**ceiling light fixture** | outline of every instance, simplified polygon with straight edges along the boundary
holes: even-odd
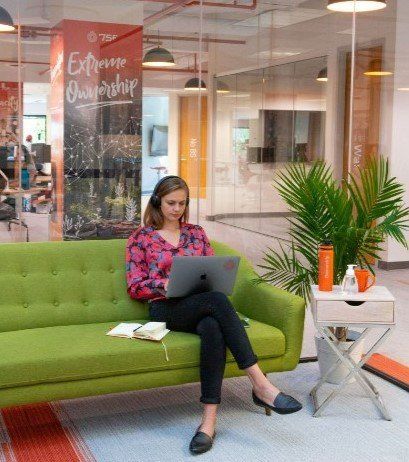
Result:
[[[150,50],[146,53],[144,57],[142,62],[142,66],[155,68],[156,67],[171,67],[175,66],[173,55],[169,51],[159,46],[158,47]]]
[[[206,86],[203,80],[202,80],[197,77],[196,78],[197,72],[197,61],[196,54],[194,54],[194,73],[195,77],[189,79],[185,84],[184,89],[188,91],[195,91],[206,90]]]
[[[217,86],[216,93],[223,94],[225,94],[230,93],[230,89],[228,85],[227,84],[223,82],[218,80],[217,82]]]
[[[327,82],[328,80],[327,71],[327,67],[326,67],[322,69],[321,69],[318,74],[316,80],[320,82]]]
[[[10,15],[7,10],[0,6],[0,32],[6,32],[15,30],[15,25],[14,27],[13,21]]]
[[[199,78],[195,77],[193,77],[187,81],[184,87],[185,90],[192,91],[206,90],[206,86],[203,80],[199,80]]]
[[[363,75],[370,76],[390,76],[394,74],[390,71],[367,71],[363,73],[365,74]]]
[[[386,7],[386,0],[328,0],[327,8],[332,11],[341,12],[346,12],[350,13],[357,12],[355,13],[380,10]]]
[[[226,94],[226,98],[248,98],[250,97],[250,93],[240,93],[234,92],[234,93],[227,95]]]
[[[393,75],[393,72],[384,70],[382,68],[382,61],[379,57],[375,59],[371,60],[368,70],[364,72],[364,75],[369,76],[381,76],[379,77],[385,76],[389,76]]]

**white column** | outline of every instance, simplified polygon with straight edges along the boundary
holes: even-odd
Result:
[[[392,115],[390,152],[389,156],[392,175],[397,177],[398,181],[405,185],[406,191],[404,198],[406,206],[409,206],[409,97],[409,91],[402,91],[397,89],[402,88],[409,88],[409,2],[406,0],[397,0],[397,20],[396,29],[395,52],[394,89]],[[409,250],[404,249],[402,245],[399,244],[394,240],[388,238],[385,261],[390,262],[407,262],[409,266]],[[409,243],[409,232],[404,233]]]

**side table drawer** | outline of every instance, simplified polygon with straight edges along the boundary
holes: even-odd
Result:
[[[394,302],[390,301],[367,301],[355,306],[350,304],[352,303],[356,304],[357,302],[349,302],[339,300],[316,301],[316,318],[318,322],[328,321],[354,323],[371,323],[369,322],[392,324],[394,323]]]

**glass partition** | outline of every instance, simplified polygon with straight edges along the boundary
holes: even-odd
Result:
[[[23,98],[22,94],[21,75],[22,69],[18,61],[20,41],[16,30],[0,32],[0,242],[10,242],[28,240],[27,228],[22,226],[21,217],[23,202],[26,203],[26,197],[21,193],[22,187],[28,184],[28,172],[27,167],[28,155],[21,145],[22,119],[22,104]],[[14,190],[20,192],[13,194]],[[18,11],[14,7],[14,12]]]
[[[383,154],[390,157],[393,171],[403,175],[406,106],[409,85],[406,65],[407,3],[403,0],[388,1],[384,9],[365,13],[329,11],[326,1],[279,2],[240,1],[206,2],[122,1],[64,0],[52,3],[33,0],[3,0],[1,6],[10,13],[16,29],[0,32],[0,207],[0,242],[61,239],[93,239],[125,237],[142,219],[143,211],[157,181],[167,174],[181,174],[191,186],[191,221],[203,224],[211,236],[234,244],[232,229],[247,240],[256,233],[266,237],[263,244],[272,236],[288,239],[287,210],[273,186],[277,172],[294,162],[310,163],[320,158],[332,165],[339,180],[369,156]]]
[[[317,80],[319,73],[328,66],[326,57],[319,57],[293,63],[279,65],[253,71],[249,71],[230,76],[216,77],[214,84],[216,94],[215,143],[215,170],[214,175],[216,179],[227,153],[233,173],[229,180],[230,194],[221,194],[216,183],[214,204],[215,219],[224,223],[267,234],[281,235],[284,239],[288,233],[285,217],[289,212],[272,186],[276,172],[282,170],[289,162],[304,162],[308,164],[317,159],[324,159],[325,147],[325,125],[326,95],[321,81]],[[228,81],[231,85],[234,92],[217,94],[217,88],[223,87]]]
[[[110,2],[63,0],[52,4],[29,0],[1,2],[12,18],[14,30],[0,31],[0,108],[1,112],[0,181],[0,242],[126,238],[142,220],[144,209],[157,181],[168,174],[182,175],[191,187],[191,221],[197,221],[200,199],[204,200],[206,147],[207,135],[202,122],[207,120],[207,74],[206,45],[200,32],[202,21],[200,4],[183,8],[188,2],[172,5],[165,2],[136,2],[132,0],[118,0],[114,5]],[[197,79],[204,82],[201,88],[193,85]]]
[[[206,125],[208,114],[207,98],[208,76],[206,53],[206,48],[201,29],[202,19],[200,2],[185,7],[186,1],[178,4],[172,4],[165,2],[143,2],[143,49],[144,61],[161,51],[165,57],[161,66],[153,66],[143,62],[142,147],[142,214],[157,181],[167,175],[180,175],[188,182],[191,191],[190,212],[190,220],[195,223],[198,219],[200,201],[204,200],[206,175],[205,161],[207,136]]]

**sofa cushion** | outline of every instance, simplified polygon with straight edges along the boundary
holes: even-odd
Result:
[[[142,340],[110,337],[104,334],[117,322],[47,327],[5,332],[0,333],[0,388],[14,387],[44,383],[86,379],[146,372],[155,370],[174,369],[199,366],[200,341],[198,335],[171,331],[164,339],[170,362],[166,361],[164,348],[161,343]],[[281,356],[285,351],[285,338],[281,331],[266,324],[251,320],[247,331],[255,352],[260,359]],[[232,354],[228,352],[227,361],[233,361]],[[146,320],[137,320],[132,322],[146,322]]]
[[[127,293],[125,271],[125,240],[98,240],[16,243],[1,245],[0,286],[0,332],[56,326],[111,322],[148,318],[148,305],[131,299]]]

